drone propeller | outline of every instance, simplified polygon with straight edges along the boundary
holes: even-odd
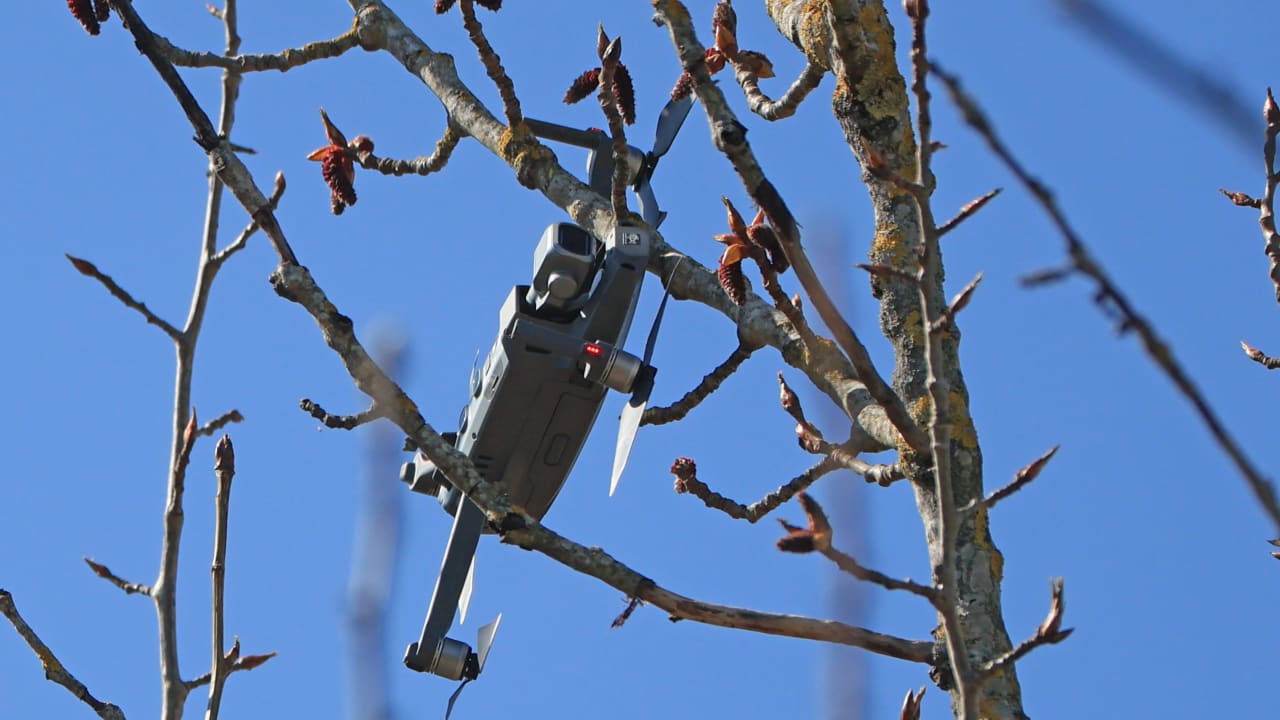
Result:
[[[670,294],[670,280],[669,278],[647,339],[641,367],[633,384],[631,397],[621,413],[619,434],[615,452],[609,495],[614,494],[626,465],[641,421],[654,385],[656,370],[651,364],[652,357],[659,329]],[[684,258],[680,258],[672,272],[672,278]]]
[[[475,558],[473,557],[467,575],[460,593],[458,602],[459,624],[464,624],[468,613],[470,603],[474,588],[475,564]]]
[[[476,664],[473,672],[466,674],[462,682],[452,694],[447,702],[445,720],[449,720],[454,706],[463,689],[470,681],[475,679],[483,669],[495,638],[502,618],[501,613],[494,621],[480,628],[477,634],[477,644],[475,652]]]
[[[660,158],[667,153],[684,122],[692,106],[692,98],[686,97],[679,100],[669,101],[660,114],[655,133],[654,147],[646,156],[634,184],[642,216],[647,223],[656,228],[661,224],[667,214],[659,209],[651,184],[652,175]]]

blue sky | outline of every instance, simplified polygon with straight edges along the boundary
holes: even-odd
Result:
[[[981,271],[986,279],[962,319],[962,356],[991,488],[1056,443],[1063,448],[1038,482],[992,512],[992,532],[1005,557],[1005,618],[1015,639],[1030,635],[1047,610],[1050,577],[1066,577],[1068,642],[1035,653],[1019,666],[1028,712],[1036,718],[1266,716],[1276,660],[1273,624],[1280,569],[1267,553],[1272,529],[1183,401],[1090,303],[1090,288],[1076,281],[1028,292],[1016,279],[1062,260],[1061,241],[938,94],[935,136],[950,146],[937,160],[939,216],[997,185],[1009,191],[945,241],[949,293]],[[9,317],[0,367],[8,380],[0,522],[0,582],[59,658],[97,693],[140,719],[157,713],[159,695],[153,608],[92,576],[79,559],[89,555],[126,577],[148,583],[156,573],[169,439],[173,358],[168,340],[71,268],[62,253],[88,258],[175,325],[186,316],[205,199],[204,160],[178,107],[113,18],[100,38],[88,38],[59,2],[20,4],[2,32],[10,101],[0,125],[8,139],[0,297]],[[931,49],[979,98],[1020,156],[1052,187],[1087,242],[1177,352],[1260,467],[1275,467],[1271,409],[1280,379],[1243,358],[1240,339],[1280,354],[1276,308],[1255,216],[1218,196],[1217,187],[1261,193],[1261,152],[1098,48],[1047,1],[936,6],[931,25]],[[493,341],[498,306],[511,285],[524,282],[541,228],[563,216],[540,196],[520,188],[500,160],[464,140],[445,174],[420,179],[358,175],[359,204],[335,218],[310,150],[325,144],[316,108],[324,107],[348,135],[371,135],[381,155],[427,154],[444,126],[439,102],[387,55],[356,52],[335,61],[246,79],[234,139],[259,151],[247,161],[264,186],[282,168],[290,183],[278,215],[301,260],[366,339],[398,333],[408,348],[403,383],[439,430],[452,429],[475,351]],[[322,430],[295,406],[303,396],[343,413],[365,405],[308,316],[269,290],[274,256],[258,237],[221,272],[199,350],[194,397],[203,419],[237,407],[248,420],[231,428],[238,459],[228,556],[228,628],[250,652],[280,652],[266,667],[231,678],[223,704],[226,717],[338,716],[347,700],[347,578],[373,433]],[[485,540],[481,548],[473,613],[460,637],[501,611],[505,622],[485,676],[463,696],[457,718],[519,711],[542,717],[822,717],[829,654],[824,646],[676,622],[643,608],[619,631],[608,626],[624,605],[618,592],[545,559]],[[546,523],[562,534],[606,550],[674,591],[717,602],[828,618],[837,578],[821,558],[784,556],[773,549],[777,526],[735,522],[671,491],[670,460],[693,455],[707,483],[748,503],[809,466],[776,399],[777,354],[762,351],[684,423],[643,431],[619,494],[606,498],[618,398],[608,407]],[[563,107],[562,90],[594,61],[595,25],[622,36],[638,95],[637,144],[648,145],[656,113],[680,70],[665,33],[649,23],[649,2],[588,3],[548,0],[481,15],[530,116],[580,126],[604,125],[593,103]],[[773,126],[739,111],[759,158],[798,216],[830,282],[848,287],[848,315],[884,368],[891,364],[864,278],[851,266],[865,257],[871,218],[855,165],[829,116],[829,78],[792,119]],[[1273,59],[1275,9],[1265,2],[1177,0],[1133,19],[1259,109],[1267,84],[1280,84]],[[420,628],[449,523],[438,507],[397,487],[404,527],[385,656],[400,717],[438,713],[453,686],[400,668],[399,655]],[[710,265],[724,221],[721,193],[746,206],[740,184],[712,147],[698,107],[655,179],[668,242]],[[891,575],[927,578],[927,557],[908,487],[870,488],[854,477],[830,476],[814,492],[842,514],[835,541]],[[213,498],[212,441],[198,444],[189,476],[180,601],[183,675],[206,671]],[[656,355],[659,404],[678,397],[734,348],[733,326],[705,307],[672,303]],[[346,3],[242,2],[243,51],[266,52],[340,34],[351,22]],[[7,627],[0,628],[0,717],[89,718],[89,710],[43,678],[36,659]],[[393,5],[433,48],[456,54],[461,75],[496,109],[496,99],[454,14],[438,19],[421,0]],[[219,49],[222,30],[198,2],[138,4],[151,26],[187,48]],[[913,638],[927,638],[934,616],[924,602],[871,589],[859,623]],[[740,44],[769,54],[780,76],[765,89],[779,94],[802,62],[770,26],[760,3],[739,2]],[[905,690],[929,683],[923,667],[870,658],[865,717],[892,717]],[[217,73],[183,71],[208,110],[216,107]],[[649,281],[637,327],[646,326],[660,295]],[[943,693],[930,691],[924,716],[947,717]],[[227,208],[224,242],[244,225],[243,212]],[[585,152],[556,148],[567,169],[583,168]],[[786,371],[814,413],[823,399]],[[712,0],[697,0],[692,12],[709,18]],[[396,485],[394,464],[375,478]]]

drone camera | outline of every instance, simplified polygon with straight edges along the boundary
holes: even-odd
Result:
[[[589,286],[597,264],[598,241],[587,231],[571,223],[558,223],[550,226],[544,231],[534,252],[533,282],[525,299],[538,310],[548,309],[556,311],[572,310],[583,301],[583,290]]]

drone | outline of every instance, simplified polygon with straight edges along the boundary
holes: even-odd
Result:
[[[603,241],[573,223],[555,223],[544,230],[534,250],[532,284],[514,286],[499,309],[499,333],[481,366],[472,369],[469,401],[462,411],[456,433],[444,433],[488,481],[499,486],[514,503],[539,521],[547,513],[572,469],[610,389],[631,396],[621,415],[609,492],[616,491],[657,373],[650,361],[669,291],[662,296],[642,357],[623,350],[636,309],[653,242],[650,228],[658,228],[666,214],[659,210],[650,182],[659,159],[669,150],[692,105],[691,98],[669,101],[659,116],[653,149],[647,154],[631,146],[625,160],[646,226],[617,224]],[[454,520],[420,638],[408,646],[403,662],[411,669],[463,682],[450,700],[447,716],[463,686],[480,676],[502,617],[479,629],[476,648],[447,636],[456,611],[464,621],[474,581],[474,558],[481,535],[491,531],[484,514],[420,451],[402,467],[401,479],[415,492],[435,497]],[[614,170],[612,139],[600,129],[582,130],[530,119],[527,126],[539,137],[588,149],[587,184],[598,193],[608,197]]]

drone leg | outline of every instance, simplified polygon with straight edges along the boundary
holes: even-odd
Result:
[[[420,672],[429,672],[454,680],[478,674],[477,658],[467,644],[445,637],[451,626],[486,519],[484,513],[473,503],[464,497],[455,515],[450,537],[420,639],[408,647],[404,660],[407,667]]]

